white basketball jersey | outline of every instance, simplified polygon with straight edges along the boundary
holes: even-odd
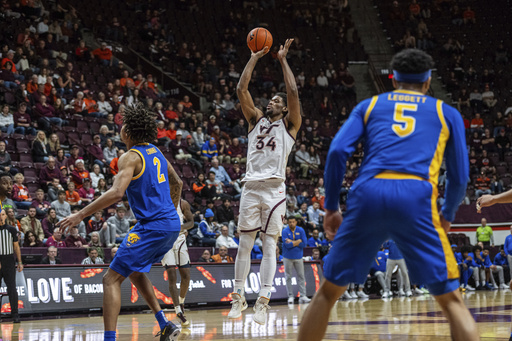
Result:
[[[246,175],[243,181],[257,181],[271,179],[278,179],[285,180],[285,174],[288,157],[295,142],[295,140],[288,131],[283,120],[283,119],[273,122],[265,117],[261,117],[258,121],[253,129],[248,135],[248,141],[247,164]]]
[[[181,198],[180,201],[177,208],[176,208],[180,221],[180,225],[183,225],[184,221],[184,217],[183,213],[181,209]],[[185,231],[180,231],[180,235],[185,233]]]

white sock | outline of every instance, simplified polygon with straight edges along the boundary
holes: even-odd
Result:
[[[255,238],[256,236],[256,232],[249,233],[241,233],[240,236],[238,252],[237,257],[235,263],[235,283],[234,292],[240,295],[240,296],[244,296],[244,288],[246,279],[250,270],[251,261],[250,254],[253,247]],[[275,248],[274,253],[275,255]]]
[[[179,305],[184,304],[185,300],[185,297],[181,297],[180,295],[179,300],[179,304],[181,304]]]
[[[260,297],[264,297],[270,299],[271,295],[271,291],[275,274],[277,261],[276,260],[275,253],[277,241],[277,236],[262,234],[261,237],[262,237],[263,247],[262,246],[263,255],[260,268],[261,288],[259,295]]]
[[[182,313],[182,311],[180,305],[175,305],[175,310],[176,314]]]

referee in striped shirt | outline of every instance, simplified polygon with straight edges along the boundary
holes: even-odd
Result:
[[[11,316],[15,324],[20,322],[18,311],[18,296],[16,284],[16,265],[14,255],[15,254],[18,261],[18,271],[21,272],[23,268],[20,249],[17,232],[17,228],[4,224],[7,217],[6,213],[1,202],[0,203],[1,212],[0,210],[0,284],[3,277],[7,287],[7,291],[11,308]],[[0,197],[5,197],[5,192],[8,191],[8,186],[12,187],[12,180],[9,175],[5,176],[1,173],[0,178]]]

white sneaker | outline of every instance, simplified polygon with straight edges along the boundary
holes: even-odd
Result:
[[[398,292],[398,296],[405,296],[405,293],[403,289],[400,289]]]
[[[358,291],[357,294],[358,297],[361,298],[368,298],[369,296],[365,293],[363,292],[365,291]]]
[[[259,297],[254,306],[253,309],[254,310],[253,321],[259,324],[264,325],[266,322],[267,316],[267,312],[270,308],[271,307],[267,304],[269,303],[269,299],[265,297]]]
[[[475,291],[475,288],[474,288],[468,284],[465,288],[467,289],[465,290],[471,291]]]
[[[414,290],[414,293],[419,295],[423,295],[424,293],[423,291],[416,287]]]
[[[288,303],[289,305],[294,304],[294,298],[293,297],[289,297],[288,299]]]
[[[352,299],[352,297],[348,291],[349,290],[347,290],[343,293],[342,298],[347,299]]]
[[[420,290],[425,294],[430,294],[429,290],[426,288],[421,288]]]
[[[411,291],[412,290],[408,290],[405,295],[408,297],[411,297],[413,295]]]
[[[494,290],[498,290],[500,288],[495,284],[493,284],[492,287]]]
[[[303,304],[311,302],[311,299],[306,296],[300,296],[299,300],[300,301],[298,302]]]
[[[391,292],[389,291],[384,291],[381,298],[388,298],[392,296]]]
[[[505,284],[501,284],[500,287],[500,289],[505,290],[510,289],[508,288],[510,287]]]
[[[229,313],[228,314],[228,318],[232,319],[236,319],[242,316],[242,311],[246,310],[248,306],[245,297],[243,297],[236,293],[232,293],[232,307]]]
[[[358,298],[357,294],[353,291],[348,294],[350,295],[352,299],[357,299]]]

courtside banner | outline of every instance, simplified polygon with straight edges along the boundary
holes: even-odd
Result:
[[[18,305],[20,313],[36,313],[93,310],[101,309],[103,296],[102,278],[107,271],[108,267],[72,266],[61,266],[57,267],[25,268],[23,272],[17,272],[16,280],[19,297]],[[234,264],[205,264],[190,266],[191,280],[186,300],[187,304],[212,304],[231,301],[230,295],[234,287]],[[168,286],[167,275],[163,267],[154,265],[148,275],[154,286],[154,291],[159,301],[163,306],[172,304]],[[146,307],[146,303],[140,294],[127,278],[122,285],[122,308],[129,308]],[[319,288],[322,272],[320,263],[312,262],[304,262],[307,295],[312,296]],[[248,300],[255,300],[260,289],[259,270],[260,264],[252,264],[246,284],[246,296]],[[274,283],[272,298],[277,299],[287,299],[284,267],[282,263],[278,263]],[[1,303],[1,313],[5,314],[10,313],[10,306],[7,295],[3,295]],[[293,276],[292,285],[296,295],[298,291],[297,278]],[[0,289],[0,293],[6,293],[7,289],[3,280]]]

